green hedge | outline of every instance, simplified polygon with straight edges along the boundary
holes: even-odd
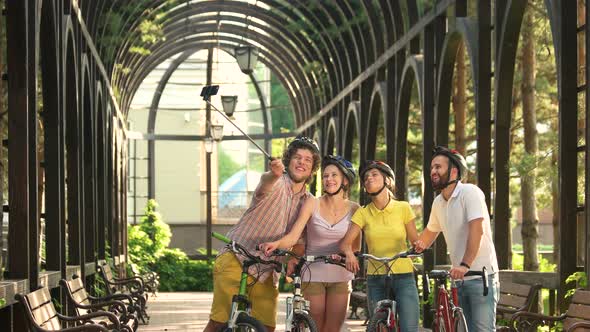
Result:
[[[154,271],[160,275],[160,291],[212,291],[212,262],[190,260],[182,250],[169,248],[171,233],[170,228],[163,220],[162,216],[156,211],[157,203],[153,200],[149,200],[145,209],[145,214],[138,225],[128,225],[128,249],[130,262],[137,265],[141,272]]]

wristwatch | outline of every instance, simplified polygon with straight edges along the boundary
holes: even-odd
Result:
[[[470,265],[462,261],[460,264],[460,266],[463,266],[467,268],[468,269],[470,269]]]

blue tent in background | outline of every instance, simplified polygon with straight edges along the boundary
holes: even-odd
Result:
[[[251,170],[242,169],[234,174],[229,178],[219,185],[218,194],[218,205],[220,208],[229,207],[247,207],[249,203],[249,194],[255,191],[256,187],[260,181],[261,173]]]

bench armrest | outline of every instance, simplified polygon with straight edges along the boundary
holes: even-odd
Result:
[[[100,312],[95,312],[83,315],[73,317],[69,316],[65,316],[58,313],[57,312],[57,316],[62,320],[75,322],[73,321],[87,321],[93,319],[91,318],[103,317],[107,317],[115,327],[118,330],[120,330],[120,322],[118,318],[112,313],[104,311],[98,311]]]
[[[518,331],[522,330],[526,328],[535,327],[540,326],[538,325],[544,326],[551,322],[563,321],[566,317],[565,313],[559,316],[551,316],[535,313],[524,311],[519,311],[512,316],[509,326],[514,329]]]
[[[590,329],[590,322],[582,321],[572,324],[568,329],[567,332],[574,331],[578,328],[581,328]]]

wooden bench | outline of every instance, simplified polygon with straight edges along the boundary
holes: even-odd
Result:
[[[519,311],[524,311],[535,312],[538,310],[534,310],[538,300],[538,294],[541,288],[541,284],[528,285],[511,282],[500,282],[500,298],[497,307],[497,319],[508,321],[512,318],[512,315]]]
[[[127,294],[132,297],[134,305],[137,309],[136,313],[143,323],[147,323],[145,319],[149,320],[149,316],[146,311],[147,307],[147,302],[148,296],[144,289],[143,281],[139,277],[123,278],[115,278],[109,264],[105,261],[99,261],[98,268],[105,282],[108,295],[112,295],[120,293]]]
[[[67,296],[70,302],[73,306],[78,316],[89,314],[93,312],[107,311],[115,314],[121,323],[121,330],[129,332],[136,332],[138,323],[137,319],[133,313],[135,310],[132,299],[129,295],[121,294],[116,294],[104,297],[95,297],[91,296],[87,293],[81,278],[75,277],[71,280],[60,279],[60,284],[66,291]],[[108,325],[109,322],[103,317],[92,319],[92,321],[99,324]],[[129,305],[129,311],[127,307]]]
[[[510,328],[517,331],[530,330],[535,330],[539,326],[545,326],[559,322],[563,322],[563,331],[570,332],[575,332],[590,331],[590,291],[584,290],[576,290],[572,298],[571,303],[565,313],[559,316],[549,316],[536,313],[521,311],[514,314],[510,321]]]
[[[120,331],[120,322],[114,314],[106,312],[99,312],[91,313],[75,317],[65,316],[60,314],[56,311],[48,289],[44,287],[26,295],[16,294],[15,299],[23,306],[25,315],[29,324],[30,329],[35,332],[58,331],[76,332],[79,331],[91,332],[96,331],[106,332],[113,331]],[[102,325],[96,324],[91,320],[97,318],[106,318],[110,323],[110,325],[114,327],[110,329]],[[82,326],[67,328],[62,327],[62,322],[73,322]]]
[[[145,288],[148,292],[152,293],[152,297],[156,297],[159,286],[159,277],[157,273],[152,271],[149,271],[145,273],[141,274],[135,264],[129,264],[129,267],[133,276],[141,278]]]

